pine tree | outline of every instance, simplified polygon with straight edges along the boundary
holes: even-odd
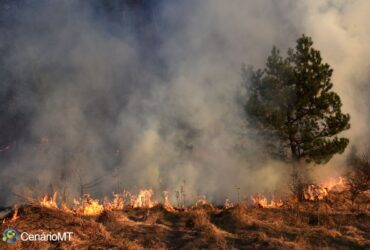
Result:
[[[309,37],[303,35],[297,41],[295,49],[289,49],[286,58],[282,57],[278,49],[274,46],[264,69],[259,69],[255,71],[251,68],[242,72],[248,88],[248,96],[245,108],[249,125],[257,130],[269,143],[271,151],[287,160],[295,162],[303,160],[320,164],[328,162],[334,154],[343,152],[350,141],[346,138],[336,136],[341,132],[349,128],[350,114],[343,114],[341,110],[342,103],[339,96],[332,90],[333,84],[331,80],[333,71],[327,63],[323,63],[320,52],[312,47],[314,41]]]

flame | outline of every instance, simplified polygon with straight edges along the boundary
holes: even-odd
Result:
[[[56,199],[57,199],[57,193],[56,191],[52,197],[50,197],[47,195],[46,195],[41,199],[40,204],[42,206],[48,208],[53,208],[57,209],[58,207]]]
[[[123,209],[125,204],[125,200],[124,195],[113,193],[113,197],[114,197],[112,202],[111,203],[107,197],[104,200],[104,207],[105,209],[110,211],[115,210],[121,210]]]
[[[200,196],[195,205],[196,206],[201,206],[209,204],[206,198],[206,196]]]
[[[74,200],[75,208],[76,213],[83,215],[89,216],[93,215],[97,215],[101,214],[104,210],[104,206],[101,204],[100,204],[98,199],[94,199],[89,196],[91,195],[86,194],[81,200],[81,201]]]
[[[174,212],[175,211],[174,207],[171,204],[168,197],[169,196],[169,192],[167,191],[163,191],[162,193],[163,203],[163,207],[168,211]]]
[[[304,198],[307,200],[313,201],[318,200],[323,200],[327,195],[328,197],[328,189],[320,186],[318,185],[310,184],[312,185],[308,185],[306,189],[304,191]]]
[[[342,191],[346,188],[347,184],[347,180],[343,177],[339,177],[337,178],[331,178],[325,181],[318,185],[312,184],[307,186],[305,190],[304,191],[304,198],[309,201],[322,200],[329,195],[329,191]]]
[[[61,206],[62,211],[66,212],[67,213],[73,213],[74,211],[69,208],[68,207],[66,203],[64,201]]]
[[[2,224],[4,225],[10,223],[15,222],[19,217],[19,211],[17,205],[14,206],[14,211],[11,219],[6,219],[4,218],[1,223]]]
[[[264,196],[260,194],[257,194],[253,196],[252,195],[251,199],[255,207],[264,208],[275,208],[282,207],[283,205],[283,201],[280,199],[279,199],[275,201],[274,198],[269,202],[268,203],[268,199]]]
[[[18,208],[19,207],[15,206],[15,209],[12,217],[10,221],[12,221],[13,222],[17,220],[19,216],[18,215],[18,211],[19,213]]]
[[[59,209],[65,212],[71,213],[75,213],[88,216],[101,214],[105,210],[109,211],[116,210],[122,210],[126,206],[137,208],[150,208],[159,202],[154,202],[150,199],[154,193],[152,189],[142,189],[137,196],[125,191],[119,194],[113,193],[113,200],[111,201],[106,197],[102,205],[98,199],[94,199],[88,194],[84,195],[82,198],[73,200],[73,206],[71,210],[64,201],[59,208],[57,198],[57,194],[56,191],[52,197],[46,195],[39,200],[39,204],[43,207],[55,209]],[[168,197],[168,192],[164,194],[164,207],[169,210],[174,211],[174,209],[170,203]]]
[[[224,208],[226,209],[234,207],[234,204],[228,199],[226,199],[224,204]]]
[[[141,190],[135,200],[135,198],[134,197],[133,203],[133,207],[136,208],[141,207],[150,208],[154,206],[153,202],[151,201],[151,197],[153,194],[153,190],[151,189],[143,189],[145,190]]]
[[[344,177],[340,177],[336,178],[331,178],[324,182],[319,185],[321,186],[328,189],[329,191],[335,189],[339,190],[343,190],[346,186],[347,181],[346,180]]]

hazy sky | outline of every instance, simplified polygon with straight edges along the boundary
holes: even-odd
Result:
[[[20,1],[1,5],[1,30],[4,38],[0,38],[2,99],[12,93],[2,107],[5,130],[1,139],[5,143],[17,140],[16,154],[3,162],[0,172],[0,189],[36,194],[53,190],[65,190],[71,197],[79,194],[79,185],[100,177],[104,180],[96,188],[87,191],[97,195],[108,195],[119,187],[134,191],[140,188],[154,188],[157,194],[166,189],[173,195],[183,184],[190,200],[204,193],[211,200],[220,201],[228,197],[235,198],[237,186],[241,188],[242,195],[286,189],[281,183],[286,183],[287,166],[268,159],[257,139],[244,130],[245,120],[236,101],[237,94],[242,91],[240,73],[241,63],[262,67],[273,45],[277,45],[284,53],[303,32],[313,38],[315,48],[321,51],[324,60],[334,68],[334,88],[342,98],[344,111],[351,113],[351,129],[345,133],[351,140],[351,144],[364,148],[369,145],[369,84],[370,28],[367,24],[370,2],[366,0],[311,1],[235,0],[172,1],[168,0],[150,4],[148,0],[128,5],[114,1],[104,4],[100,1]],[[333,159],[329,173],[343,164],[343,155]],[[0,202],[8,198],[0,194]]]

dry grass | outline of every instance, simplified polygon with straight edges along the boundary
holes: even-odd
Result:
[[[210,222],[208,212],[204,209],[197,209],[190,212],[192,219],[194,223],[194,228],[202,232],[206,238],[208,240],[215,241],[217,246],[221,249],[226,249],[227,243],[223,236],[226,233],[222,231],[213,224]]]
[[[266,209],[250,208],[241,205],[227,209],[222,209],[209,206],[200,206],[189,209],[170,212],[160,206],[149,209],[126,209],[122,211],[103,212],[100,216],[84,217],[66,213],[56,210],[27,205],[20,208],[19,213],[19,218],[11,224],[0,226],[2,231],[8,226],[16,227],[20,231],[39,232],[74,231],[72,242],[23,242],[19,241],[9,249],[300,249],[370,249],[370,211],[346,209],[339,204],[330,205],[330,201],[318,204],[306,203],[301,203],[300,213],[298,214],[288,208],[274,209]],[[8,249],[7,243],[0,242],[0,249]],[[344,197],[333,197],[340,200]]]

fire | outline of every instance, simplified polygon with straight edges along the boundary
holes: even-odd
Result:
[[[18,218],[18,207],[16,206],[12,217],[11,220],[13,222],[17,220]]]
[[[111,203],[107,197],[106,197],[104,201],[104,207],[105,209],[110,211],[115,210],[122,210],[124,207],[125,203],[125,199],[123,195],[119,194],[113,193],[113,197],[114,197],[112,202]]]
[[[169,192],[167,191],[163,191],[162,195],[163,201],[163,207],[168,211],[174,212],[175,210],[171,204],[168,197],[169,196]]]
[[[150,208],[154,206],[153,202],[151,201],[151,197],[153,194],[153,190],[151,189],[143,189],[145,190],[141,190],[136,198],[134,198],[133,203],[133,207],[135,208],[142,207],[146,208]]]
[[[319,185],[312,184],[307,186],[305,190],[304,191],[304,198],[309,201],[322,200],[329,195],[329,191],[343,191],[346,187],[346,180],[343,176],[338,178],[331,178],[327,181],[323,182]]]
[[[346,186],[346,179],[343,177],[339,177],[337,178],[331,178],[328,180],[320,184],[320,186],[321,186],[328,189],[329,191],[332,190],[343,190]]]
[[[105,211],[121,210],[126,207],[139,208],[151,208],[160,202],[151,200],[154,193],[152,189],[144,189],[139,191],[138,195],[133,195],[130,193],[125,191],[121,193],[113,193],[113,198],[112,200],[105,198],[103,204],[98,199],[94,199],[88,194],[78,200],[74,200],[72,208],[69,208],[66,203],[62,203],[60,207],[58,206],[57,197],[57,192],[55,192],[53,196],[46,195],[40,199],[39,203],[43,207],[55,209],[60,209],[65,212],[89,216],[94,215],[98,215]],[[309,201],[322,200],[327,196],[331,190],[343,190],[346,186],[346,180],[342,176],[337,179],[330,179],[320,185],[309,184],[304,191],[304,198]],[[264,208],[278,208],[284,205],[282,199],[276,199],[272,198],[270,202],[265,196],[256,193],[251,199],[255,207]],[[162,201],[163,207],[169,211],[175,211],[169,200],[169,195],[168,191],[164,191],[162,194],[163,203]],[[201,196],[195,204],[195,206],[200,206],[209,204],[207,201],[205,196]],[[230,201],[226,199],[224,207],[227,208],[233,207],[235,205]],[[14,220],[17,218],[18,210],[16,210],[14,214]]]
[[[104,210],[104,206],[101,204],[100,204],[98,199],[94,199],[89,196],[91,195],[84,195],[84,196],[81,200],[81,201],[74,200],[75,209],[76,213],[83,215],[89,216],[93,215],[97,215],[101,214]]]
[[[74,213],[72,212],[74,211],[69,208],[68,207],[66,203],[64,201],[61,206],[61,208],[64,212],[69,213]]]
[[[206,198],[206,196],[202,195],[204,196],[200,196],[197,201],[195,205],[196,206],[201,206],[209,204]]]
[[[41,199],[40,204],[42,206],[48,208],[53,208],[57,209],[58,207],[56,199],[57,199],[57,193],[56,191],[52,197],[50,197],[47,195],[46,195]]]
[[[282,207],[283,205],[283,201],[280,199],[276,200],[276,202],[273,198],[269,203],[266,197],[260,194],[257,194],[251,197],[254,206],[261,208],[275,208]]]
[[[145,189],[141,190],[137,196],[125,191],[120,194],[113,193],[113,200],[111,201],[106,197],[101,205],[100,200],[91,198],[91,196],[87,194],[78,200],[74,199],[72,210],[64,201],[59,208],[57,198],[57,193],[55,192],[53,196],[45,195],[39,200],[39,204],[43,207],[55,209],[60,209],[65,212],[71,213],[75,213],[88,216],[101,214],[105,210],[109,211],[116,210],[122,210],[126,206],[137,208],[150,208],[159,203],[158,202],[154,202],[150,199],[154,193],[152,189]],[[164,203],[164,207],[169,210],[174,211],[174,209],[170,203],[168,197],[168,192],[164,192],[163,195]]]
[[[234,207],[234,204],[228,199],[226,199],[224,203],[224,208],[226,209]]]
[[[8,224],[16,221],[19,217],[19,211],[17,205],[15,205],[13,214],[11,218],[12,219],[3,219],[1,224]]]
[[[320,186],[312,184],[308,186],[307,187],[304,191],[304,198],[307,200],[313,201],[318,200],[323,200],[328,194],[328,189]]]

